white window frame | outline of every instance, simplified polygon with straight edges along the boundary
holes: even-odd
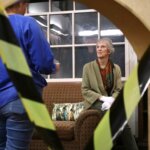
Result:
[[[75,1],[73,1],[73,10],[65,11],[60,11],[50,12],[51,6],[51,0],[49,0],[49,12],[45,12],[35,13],[26,14],[26,16],[37,16],[46,15],[47,17],[47,28],[48,26],[47,33],[47,39],[49,43],[50,41],[49,42],[50,36],[50,26],[49,28],[50,17],[48,16],[52,15],[69,14],[73,15],[72,16],[72,44],[64,45],[51,45],[52,48],[56,48],[55,47],[59,48],[59,47],[63,48],[68,47],[72,47],[72,65],[73,65],[72,69],[73,77],[71,78],[50,79],[50,76],[48,76],[47,82],[63,82],[78,81],[82,81],[82,78],[75,78],[75,47],[82,46],[96,46],[96,44],[95,43],[87,44],[75,44],[74,26],[75,21],[75,17],[74,17],[76,13],[82,13],[97,12],[97,11],[92,9],[80,10],[75,10]],[[122,81],[126,81],[133,67],[133,63],[132,66],[130,62],[131,56],[129,55],[131,55],[130,51],[132,50],[133,51],[132,47],[126,38],[125,37],[125,41],[123,42],[112,43],[115,45],[122,44],[126,45],[125,46],[125,77],[122,77]],[[100,22],[99,17],[100,19],[100,14],[98,11],[98,28],[100,31]],[[137,63],[136,60],[136,55],[133,56],[133,52],[132,54],[132,60],[134,56],[135,61],[135,65]],[[98,34],[98,39],[100,36],[100,34]]]

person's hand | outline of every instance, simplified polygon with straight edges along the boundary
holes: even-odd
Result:
[[[107,102],[111,104],[114,102],[114,97],[108,96],[102,96],[98,99],[100,99],[100,101]]]
[[[56,71],[57,73],[60,69],[60,63],[56,63],[55,66],[56,64]]]
[[[114,101],[114,98],[110,96],[102,96],[99,98],[101,102],[102,100],[103,102],[101,109],[103,111],[108,110],[111,106]]]
[[[56,66],[56,71],[57,73],[60,69],[60,62],[59,61],[55,59],[54,62]]]
[[[103,111],[107,110],[111,107],[112,103],[107,102],[103,102],[101,109]]]

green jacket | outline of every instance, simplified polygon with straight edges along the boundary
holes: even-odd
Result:
[[[93,61],[88,63],[84,65],[83,69],[82,82],[82,94],[84,99],[85,109],[91,108],[89,107],[99,98],[103,95],[104,96],[108,96],[103,84],[103,82],[100,73],[99,67],[96,61],[96,60]],[[113,67],[114,79],[114,84],[111,92],[113,97],[116,98],[118,95],[122,87],[121,76],[121,72],[120,67],[116,64],[115,63]]]

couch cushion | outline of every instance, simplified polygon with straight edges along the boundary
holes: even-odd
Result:
[[[77,103],[54,103],[54,106],[52,112],[52,120],[57,120],[61,121],[61,120],[65,121],[70,120],[68,121],[72,121],[76,120],[81,112],[81,110],[82,112],[84,108],[84,104],[83,102],[79,102]]]
[[[54,121],[54,124],[56,128],[59,138],[65,140],[73,140],[74,138],[74,129],[75,121]]]

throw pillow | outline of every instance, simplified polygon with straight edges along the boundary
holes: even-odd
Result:
[[[55,120],[68,121],[68,120],[73,121],[77,119],[79,115],[83,110],[84,108],[84,103],[82,102],[78,102],[80,103],[54,103],[54,106],[52,112],[52,120]]]

